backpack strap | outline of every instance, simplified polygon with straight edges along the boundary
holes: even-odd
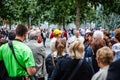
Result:
[[[92,73],[95,73],[92,62],[92,57],[86,57],[85,59],[88,63],[92,71]]]

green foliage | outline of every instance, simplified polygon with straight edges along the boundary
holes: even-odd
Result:
[[[64,23],[64,22],[68,24],[69,23],[76,20],[76,0],[1,0],[0,3],[0,17],[1,17],[0,21],[2,24],[2,20],[12,20],[12,22],[21,22],[27,24],[27,21],[30,17],[31,19],[32,24],[37,25],[42,22],[46,21],[50,23],[56,23],[60,24]],[[106,22],[106,18],[108,17],[101,17],[103,16],[101,15],[106,16],[112,13],[113,12],[117,13],[115,14],[120,14],[120,0],[80,0],[80,22],[83,23],[84,21],[87,22],[96,22],[97,19],[100,24],[102,20],[103,21],[102,23]],[[103,5],[102,14],[98,15],[96,15],[96,9],[99,4]]]

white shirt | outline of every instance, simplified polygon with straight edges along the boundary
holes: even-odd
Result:
[[[57,51],[56,51],[51,54],[55,57],[60,57],[58,56],[57,55]],[[62,55],[63,56],[64,56],[68,53],[63,52]]]
[[[112,46],[112,51],[114,51],[115,52],[114,61],[120,59],[120,43],[117,43]]]

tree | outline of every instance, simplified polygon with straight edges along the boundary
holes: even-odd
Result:
[[[80,24],[80,4],[79,6],[80,2],[79,0],[76,0],[76,27],[78,31]]]
[[[104,7],[103,12],[104,15],[108,15],[112,13],[113,12],[117,13],[115,14],[120,14],[120,0],[1,0],[0,5],[0,15],[1,19],[0,20],[2,20],[6,22],[10,23],[14,21],[23,23],[27,24],[28,22],[28,26],[32,25],[33,24],[39,24],[41,22],[48,21],[46,22],[62,25],[65,27],[66,23],[73,22],[71,21],[76,21],[76,25],[77,29],[79,28],[80,24],[81,23],[85,21],[85,22],[89,22],[97,20],[97,17],[95,15],[95,11],[98,5],[100,4]]]

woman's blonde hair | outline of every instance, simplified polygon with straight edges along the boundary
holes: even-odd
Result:
[[[75,59],[79,59],[83,57],[84,50],[84,46],[82,42],[79,40],[77,40],[73,42],[70,46],[69,50],[71,58]]]
[[[97,60],[99,60],[102,64],[106,65],[110,64],[113,60],[114,56],[113,52],[110,48],[105,46],[105,47],[100,48],[97,52],[96,56]]]

